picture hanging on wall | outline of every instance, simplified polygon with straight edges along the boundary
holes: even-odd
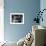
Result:
[[[24,13],[10,13],[10,24],[24,24]]]

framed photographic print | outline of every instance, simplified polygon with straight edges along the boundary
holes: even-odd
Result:
[[[10,24],[24,24],[24,13],[10,13]]]

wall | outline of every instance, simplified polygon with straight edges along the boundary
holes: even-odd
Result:
[[[41,11],[44,9],[46,9],[46,0],[40,0],[40,7]],[[44,11],[42,16],[43,18],[43,23],[41,20],[40,25],[41,25],[46,27],[46,19],[45,21],[46,17],[46,11]]]
[[[0,0],[0,42],[4,41],[4,10],[3,5],[4,7],[4,2],[3,1],[5,0]]]
[[[29,31],[31,31],[32,26],[32,22],[35,16],[36,17],[38,15],[34,14],[40,10],[40,0],[4,0],[4,30],[5,40],[10,41],[17,41],[21,38],[25,36]],[[16,25],[10,24],[10,14],[11,12],[18,13],[19,12],[20,14],[20,12],[24,13],[24,24],[17,25],[15,24]]]

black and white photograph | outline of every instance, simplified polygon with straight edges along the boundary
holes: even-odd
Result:
[[[24,13],[10,13],[10,24],[24,24]]]

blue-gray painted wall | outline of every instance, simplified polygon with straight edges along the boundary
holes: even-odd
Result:
[[[5,40],[10,41],[17,41],[21,38],[25,36],[30,30],[31,32],[32,26],[32,22],[34,18],[34,17],[38,16],[36,14],[36,12],[38,12],[40,8],[40,0],[4,0],[4,32],[5,38],[4,36]],[[16,25],[10,24],[10,13],[12,13],[12,12],[16,13],[20,12],[18,13],[24,13],[24,24],[17,24],[19,25],[15,24]]]

